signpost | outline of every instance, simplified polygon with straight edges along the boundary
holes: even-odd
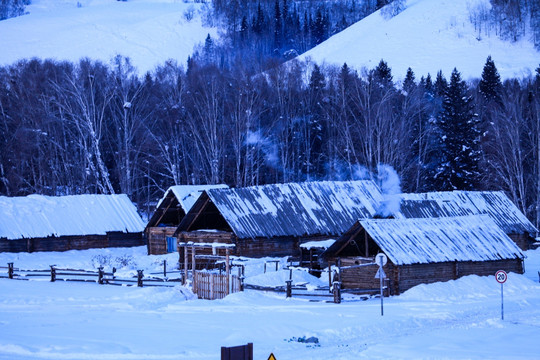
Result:
[[[504,320],[504,311],[503,292],[503,285],[507,280],[508,277],[506,272],[504,270],[500,270],[496,272],[495,277],[497,282],[501,284],[501,320]]]
[[[387,276],[384,272],[383,267],[387,262],[387,257],[384,253],[380,253],[375,256],[375,261],[379,268],[375,276],[375,278],[379,278],[380,280],[380,288],[381,310],[381,316],[385,315],[384,314],[383,307],[383,279]]]

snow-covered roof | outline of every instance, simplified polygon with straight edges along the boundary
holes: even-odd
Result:
[[[398,218],[413,218],[457,216],[486,214],[500,227],[508,234],[535,233],[537,229],[507,196],[503,191],[453,191],[451,192],[435,192],[415,194],[410,193],[401,195],[402,200],[399,214],[394,214]]]
[[[208,196],[236,235],[240,238],[275,237],[285,236],[326,235],[339,235],[350,227],[357,219],[372,217],[376,212],[377,206],[383,198],[376,184],[368,179],[359,181],[327,181],[279,184],[227,189],[213,189],[207,191]]]
[[[523,253],[504,231],[497,226],[488,215],[474,215],[472,216],[415,219],[363,219],[358,222],[394,264],[399,265],[422,263],[430,263],[460,261],[482,261],[523,258]]]
[[[305,243],[301,243],[300,248],[308,250],[315,249],[326,249],[328,248],[335,243],[336,239],[327,239],[329,240],[315,241],[310,241]]]
[[[179,185],[171,186],[165,193],[163,198],[158,202],[158,207],[171,191],[174,194],[180,205],[186,214],[188,212],[199,197],[203,191],[211,189],[220,188],[228,188],[228,186],[224,184],[217,184],[215,185]]]
[[[53,236],[88,235],[103,235],[109,232],[142,232],[145,225],[137,212],[135,206],[125,194],[113,195],[93,195],[87,194],[56,197],[37,195],[31,195],[24,197],[0,197],[0,238],[6,238],[10,240],[24,238],[35,238]]]

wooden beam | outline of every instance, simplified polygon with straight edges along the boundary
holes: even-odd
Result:
[[[193,217],[192,221],[189,224],[186,228],[186,231],[190,231],[194,223],[195,222],[206,207],[210,199],[206,193],[202,193],[207,195],[205,200],[204,198],[204,202],[201,207]]]
[[[187,284],[188,274],[188,246],[185,246],[184,249],[184,279],[183,284],[185,285]]]
[[[192,279],[193,277],[192,285],[193,291],[196,293],[196,270],[196,259],[195,254],[196,256],[196,251],[194,246],[191,247],[192,253]]]
[[[364,231],[365,248],[365,257],[369,257],[369,245],[367,231]]]
[[[155,223],[154,226],[157,226],[160,222],[169,209],[173,203],[175,198],[174,194],[173,194],[171,199],[170,199],[169,203]],[[172,194],[172,191],[169,193]]]
[[[227,275],[226,282],[226,295],[229,295],[230,277],[230,273],[229,258],[229,248],[226,248],[226,277]]]
[[[359,229],[355,232],[349,236],[348,240],[336,251],[335,256],[337,256],[344,250],[347,245],[349,245],[350,241],[359,234],[362,230],[363,229],[361,225],[359,223]]]

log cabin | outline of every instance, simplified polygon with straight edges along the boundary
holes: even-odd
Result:
[[[359,181],[329,181],[277,184],[239,188],[221,189],[212,189],[204,191],[180,223],[175,233],[179,242],[228,243],[235,245],[234,255],[252,257],[277,256],[300,256],[300,244],[310,241],[319,241],[333,239],[345,232],[357,219],[373,217],[382,198],[379,188],[374,182],[367,180]]]
[[[487,215],[523,250],[528,250],[532,248],[535,240],[537,229],[508,197],[501,191],[453,191],[451,192],[436,192],[409,194],[401,194],[400,213],[395,214],[395,218],[427,218],[472,215]]]
[[[177,242],[175,237],[173,236],[178,226],[185,215],[190,209],[201,194],[205,190],[217,188],[226,188],[229,186],[222,184],[216,185],[181,185],[171,186],[165,193],[163,197],[158,203],[156,209],[145,228],[144,232],[147,240],[148,255],[159,255],[177,251]]]
[[[55,196],[30,195],[25,197],[0,197],[0,252],[26,252],[78,250],[94,248],[142,246],[144,242],[143,235],[144,224],[134,205],[125,194],[115,195],[87,195]]]
[[[524,273],[523,260],[524,256],[520,249],[488,215],[468,215],[470,216],[453,217],[398,219],[363,219],[358,221],[320,256],[320,261],[325,264],[338,262],[340,267],[340,277],[342,289],[379,289],[379,279],[375,277],[379,267],[374,263],[375,256],[379,253],[385,254],[389,260],[383,268],[387,278],[387,294],[398,295],[416,285],[457,279],[463,276],[475,274],[481,276],[494,275],[497,270],[520,273]]]

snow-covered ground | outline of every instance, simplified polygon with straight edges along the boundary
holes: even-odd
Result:
[[[198,300],[185,288],[118,287],[88,283],[0,280],[0,359],[220,359],[220,346],[232,346],[253,342],[255,359],[267,359],[271,352],[278,359],[539,359],[540,355],[537,338],[540,327],[540,285],[537,280],[540,267],[540,250],[526,252],[526,275],[510,274],[504,289],[505,319],[501,320],[500,286],[493,277],[470,276],[454,281],[418,286],[401,295],[384,299],[384,317],[380,313],[380,299],[374,298],[364,301],[347,301],[340,304],[310,301],[297,298],[285,299],[284,295],[250,290],[215,301]],[[119,267],[120,272],[129,273],[141,268],[148,272],[161,270],[164,258],[170,264],[177,262],[177,255],[147,256],[144,247],[50,253],[18,254],[0,253],[0,266],[10,262],[21,268],[46,268],[50,265],[91,269],[100,264]],[[264,259],[252,260],[242,259],[246,266],[247,283],[278,285],[288,277],[288,271],[273,272],[272,264],[263,275]],[[295,282],[311,281],[315,285],[325,282],[295,270]],[[297,340],[317,336],[319,343],[305,343]],[[286,259],[279,259],[282,268]]]
[[[26,8],[29,14],[0,22],[0,65],[8,65],[22,58],[51,58],[76,62],[81,58],[87,57],[109,63],[116,54],[129,57],[140,73],[153,70],[156,65],[163,65],[166,60],[174,59],[182,65],[192,53],[195,45],[203,42],[208,34],[217,38],[217,29],[203,26],[201,14],[204,4],[186,0],[131,0],[127,1],[101,0],[32,0],[32,4]]]
[[[489,35],[477,32],[469,19],[470,10],[475,10],[482,6],[487,9],[491,8],[488,0],[407,0],[405,10],[393,18],[387,18],[381,15],[381,11],[376,12],[332,37],[299,57],[301,61],[309,58],[314,62],[342,66],[344,62],[350,67],[359,70],[363,68],[371,69],[377,66],[381,59],[385,60],[391,68],[395,80],[403,79],[409,66],[415,72],[417,79],[430,73],[433,79],[440,69],[448,80],[454,67],[461,71],[463,79],[480,78],[487,57],[491,55],[503,79],[531,75],[540,63],[540,52],[536,50],[528,37],[514,43],[504,41],[497,37],[493,29]]]

